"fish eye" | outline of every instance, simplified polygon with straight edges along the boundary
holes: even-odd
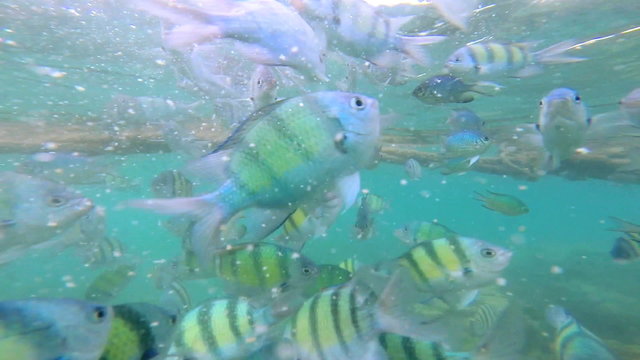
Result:
[[[495,257],[497,253],[494,249],[489,248],[485,248],[481,250],[481,255],[486,258],[491,258]]]
[[[261,86],[263,84],[263,80],[262,79],[258,79],[257,81],[257,85]]]
[[[361,110],[365,108],[365,104],[362,98],[356,96],[351,99],[350,104],[351,107],[358,110]]]
[[[490,140],[489,137],[485,136],[484,138],[483,136],[483,141],[485,141],[485,142]]]
[[[53,196],[48,199],[48,205],[55,207],[58,207],[64,205],[66,202],[64,198],[59,196]]]
[[[542,100],[539,101],[539,106],[543,106],[544,105]]]
[[[95,306],[93,310],[92,316],[92,320],[97,323],[101,322],[105,319],[107,315],[107,311],[106,307],[102,306]]]
[[[454,60],[454,62],[458,63],[462,61],[460,57],[455,57]]]
[[[581,101],[581,97],[578,95],[576,95],[574,99],[576,103],[580,103]]]
[[[308,266],[304,266],[302,269],[302,271],[304,275],[308,275],[312,274],[313,270]]]
[[[171,315],[169,320],[171,325],[175,325],[177,322],[177,316],[175,315]]]

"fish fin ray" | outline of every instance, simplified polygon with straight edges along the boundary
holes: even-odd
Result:
[[[535,62],[543,64],[556,64],[571,63],[580,62],[588,59],[585,58],[571,56],[563,54],[579,43],[574,40],[567,40],[552,45],[546,48],[536,52],[533,55]]]
[[[343,203],[343,207],[344,211],[348,210],[356,201],[361,186],[360,179],[360,175],[358,171],[354,173],[338,179],[337,186],[339,193]]]

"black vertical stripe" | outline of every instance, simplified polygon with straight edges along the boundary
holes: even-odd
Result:
[[[364,339],[359,321],[358,314],[356,299],[355,288],[351,287],[341,287],[335,290],[338,291],[341,289],[349,289],[349,307],[350,313],[351,323],[355,330],[356,334],[360,340]]]
[[[211,320],[211,307],[214,306],[215,302],[214,303],[201,306],[198,312],[197,317],[197,321],[201,336],[203,341],[206,345],[208,349],[209,353],[219,355],[219,346],[212,327]]]
[[[340,346],[344,353],[344,354],[348,355],[350,354],[350,350],[345,340],[340,321],[341,317],[340,310],[340,299],[342,292],[338,289],[332,292],[330,300],[331,314],[331,319],[333,323],[337,339],[338,338]]]
[[[315,352],[321,360],[325,360],[326,358],[322,346],[320,342],[318,323],[318,303],[322,295],[315,295],[311,301],[309,308],[309,314],[310,334],[313,346]]]
[[[229,327],[233,335],[235,340],[234,342],[236,345],[241,343],[243,338],[240,330],[238,326],[238,313],[237,315],[238,307],[238,301],[234,299],[227,302],[226,314],[229,323]]]
[[[401,342],[401,346],[403,350],[406,359],[411,360],[418,360],[418,357],[416,351],[414,342],[410,337],[404,336],[403,335]]]
[[[470,261],[464,251],[457,236],[453,235],[454,236],[448,236],[447,239],[452,247],[454,252],[456,256],[460,262],[463,269],[468,268],[470,264]]]
[[[449,270],[444,265],[438,255],[435,249],[434,242],[435,241],[428,241],[423,243],[424,245],[424,249],[425,249],[428,256],[437,266],[440,269],[446,274]]]
[[[427,285],[431,284],[427,276],[423,272],[413,255],[413,251],[410,251],[409,253],[404,256],[404,258],[409,264],[412,270],[417,273],[421,282]],[[420,245],[418,246],[422,246],[424,245]]]
[[[266,286],[267,278],[266,280],[264,266],[262,260],[262,247],[258,244],[254,246],[251,252],[251,257],[254,268],[255,274],[258,279],[260,288],[264,288]]]
[[[484,49],[487,56],[487,64],[493,64],[495,61],[495,55],[492,48],[487,45],[489,44],[481,43],[480,44],[476,44],[482,46],[483,50]]]

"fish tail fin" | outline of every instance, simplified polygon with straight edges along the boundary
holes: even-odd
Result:
[[[480,81],[471,86],[471,91],[475,92],[482,95],[489,96],[494,96],[498,94],[504,86],[493,82],[485,81]]]
[[[151,14],[160,18],[174,25],[167,30],[163,35],[164,44],[169,48],[178,50],[185,49],[194,44],[201,43],[212,38],[217,38],[222,36],[222,29],[218,26],[213,25],[207,21],[207,13],[199,9],[167,1],[157,0],[139,0],[134,2],[133,7]]]
[[[456,0],[432,0],[430,2],[436,9],[441,16],[448,22],[464,31],[467,29],[467,21],[473,14],[479,2],[475,0],[470,1]]]
[[[427,55],[423,50],[422,47],[426,45],[434,44],[442,41],[447,38],[444,36],[398,36],[399,40],[401,44],[400,47],[403,53],[421,65],[427,65],[429,62]]]
[[[488,333],[475,351],[472,358],[475,360],[515,360],[520,359],[525,343],[525,335],[524,320],[518,304],[512,303],[504,311],[493,327],[493,330]]]
[[[534,62],[542,64],[554,64],[573,63],[582,61],[587,60],[586,58],[570,56],[564,53],[572,48],[579,43],[574,40],[567,40],[555,44],[534,53],[533,52]]]
[[[176,280],[174,280],[162,288],[163,292],[159,300],[159,304],[164,308],[171,311],[172,313],[183,314],[192,308],[192,300],[187,290],[183,284]]]

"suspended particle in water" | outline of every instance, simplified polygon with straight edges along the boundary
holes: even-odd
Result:
[[[560,266],[554,265],[550,267],[550,273],[553,274],[562,274],[564,271]]]
[[[507,280],[504,278],[500,277],[496,279],[496,285],[501,286],[506,286],[507,284]]]

